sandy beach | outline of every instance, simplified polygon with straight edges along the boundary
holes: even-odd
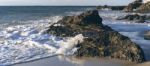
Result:
[[[61,57],[55,56],[57,57],[53,57],[37,60],[26,63],[16,64],[11,66],[44,66],[42,65],[47,66],[62,66],[60,65],[69,66],[149,66],[150,64],[150,62],[140,63],[138,64],[125,61],[118,60],[114,59],[102,58],[99,59],[95,58],[87,58],[81,59],[77,58],[79,59],[75,58],[73,58],[67,57],[69,58],[65,57]]]
[[[94,58],[90,58],[78,59],[80,58],[76,59],[78,58],[66,57],[61,57],[63,56],[59,57],[52,57],[43,59],[30,62],[26,63],[16,64],[11,66],[44,66],[42,65],[47,66],[62,66],[60,65],[67,66],[127,66],[132,65],[135,63],[131,63],[124,61],[122,61],[114,59],[98,58],[100,59]]]
[[[150,64],[150,62],[145,62],[145,63],[134,65],[135,66],[149,66]]]

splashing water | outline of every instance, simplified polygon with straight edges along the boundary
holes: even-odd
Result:
[[[55,17],[50,18],[50,21],[46,22],[43,20],[38,21],[38,24],[36,21],[31,24],[19,25],[14,26],[10,26],[6,28],[1,31],[0,32],[0,65],[8,65],[16,63],[24,62],[33,60],[46,57],[51,56],[58,54],[62,54],[66,55],[68,54],[72,54],[78,49],[73,47],[78,44],[78,42],[82,42],[83,41],[83,37],[82,34],[80,34],[76,36],[71,38],[71,37],[66,40],[68,41],[65,41],[66,39],[60,37],[56,37],[52,35],[44,33],[45,29],[50,25],[47,23],[52,22],[57,22],[57,21],[62,18]]]

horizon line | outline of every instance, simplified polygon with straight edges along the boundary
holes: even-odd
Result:
[[[105,6],[103,5],[0,5],[1,6]],[[126,5],[107,5],[110,6],[128,6]]]

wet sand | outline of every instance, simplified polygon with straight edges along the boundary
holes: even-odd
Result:
[[[150,66],[150,62],[145,62],[145,63],[133,65],[136,66]]]
[[[43,59],[30,62],[26,63],[24,63],[13,65],[11,66],[128,66],[133,64],[134,63],[125,62],[127,61],[122,61],[114,59],[108,59],[104,58],[106,59],[102,58],[101,59],[95,58],[88,58],[80,59],[82,58],[78,59],[80,58],[76,59],[78,58],[66,57],[61,57],[63,56],[59,57],[55,57],[47,58]]]

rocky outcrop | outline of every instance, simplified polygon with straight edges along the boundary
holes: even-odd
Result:
[[[146,31],[144,34],[144,39],[149,40],[150,40],[150,31]]]
[[[134,14],[130,14],[126,15],[122,17],[117,18],[117,20],[126,20],[131,21],[135,23],[144,23],[147,17],[146,15]]]
[[[96,6],[96,9],[101,9],[99,10],[106,9],[110,9],[111,7],[107,5],[103,5],[105,6]]]
[[[144,13],[149,13],[150,11],[150,2],[144,3],[142,3],[142,0],[137,0],[133,2],[128,5],[124,10],[124,11],[128,12],[132,12],[135,11],[133,12]]]
[[[102,24],[102,19],[99,15],[97,10],[93,10],[91,11],[87,11],[79,15],[73,16],[67,16],[63,18],[63,19],[52,25],[51,25],[47,31],[49,33],[57,36],[68,37],[74,36],[80,34],[81,34],[85,37],[86,37],[83,42],[78,44],[79,45],[75,46],[79,48],[76,53],[74,53],[75,56],[80,57],[105,57],[116,58],[120,59],[125,60],[136,62],[141,62],[145,61],[144,54],[142,50],[138,45],[133,42],[127,37],[124,36],[120,34],[116,31],[115,31],[109,27]]]
[[[122,10],[127,6],[109,6],[103,5],[105,6],[97,6],[96,9],[101,10],[105,9],[116,10]]]
[[[144,13],[149,13],[150,11],[150,2],[148,2],[146,3],[141,5],[137,10],[137,12]]]
[[[133,2],[128,5],[124,10],[124,11],[129,12],[133,12],[134,10],[135,9],[136,9],[142,5],[142,0],[137,0]]]

